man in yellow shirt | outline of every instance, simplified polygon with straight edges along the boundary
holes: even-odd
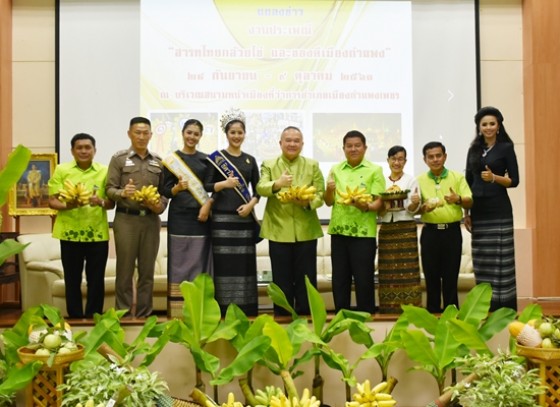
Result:
[[[317,240],[323,234],[316,210],[323,204],[324,180],[317,161],[299,155],[303,148],[303,136],[300,129],[290,126],[283,130],[280,141],[282,155],[274,159],[264,161],[261,168],[261,177],[257,185],[257,193],[262,197],[267,197],[261,232],[261,237],[269,239],[269,249],[274,283],[282,289],[288,301],[300,315],[310,314],[304,276],[308,276],[312,284],[316,286],[317,274]],[[317,190],[311,199],[282,203],[277,194],[291,186],[313,186]],[[286,315],[286,312],[275,305],[275,315]]]
[[[424,224],[421,234],[421,252],[423,272],[425,277],[427,298],[427,310],[433,313],[442,313],[442,298],[444,308],[451,304],[458,306],[457,282],[460,267],[462,246],[461,221],[463,216],[463,208],[470,208],[472,204],[472,194],[463,174],[444,168],[447,156],[445,146],[439,142],[429,142],[423,148],[423,158],[429,168],[428,172],[418,176],[418,183],[421,190],[422,205],[420,209],[421,219]]]
[[[96,150],[94,138],[90,134],[81,133],[75,135],[71,141],[71,150],[74,160],[57,166],[49,182],[49,206],[58,211],[53,230],[53,237],[60,239],[61,257],[64,273],[67,313],[70,318],[91,318],[94,313],[102,313],[104,300],[104,279],[109,247],[109,230],[106,210],[114,208],[114,203],[106,198],[104,187],[107,176],[107,167],[93,161]],[[60,193],[67,181],[75,185],[82,183],[87,191],[91,192],[91,196],[87,202],[74,200],[68,202]],[[84,264],[87,284],[87,299],[84,313],[82,301],[81,287]]]

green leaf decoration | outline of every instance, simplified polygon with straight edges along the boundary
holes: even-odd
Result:
[[[485,340],[480,335],[477,328],[464,321],[458,320],[450,320],[448,323],[449,329],[456,341],[463,344],[479,353],[483,353],[492,354],[492,351],[488,347]]]
[[[2,264],[9,258],[23,251],[26,246],[31,243],[24,244],[20,243],[13,239],[6,239],[0,243],[0,264]]]
[[[277,361],[282,369],[287,369],[288,365],[294,354],[292,342],[291,342],[287,332],[283,327],[274,321],[271,321],[266,323],[263,329],[263,334],[269,337],[271,341],[271,347],[275,352],[277,356]]]
[[[222,385],[231,382],[235,377],[240,376],[251,370],[254,366],[264,355],[270,346],[271,342],[270,338],[265,336],[261,336],[253,339],[249,342],[240,350],[232,363],[221,371],[217,378],[209,382],[213,385]]]
[[[482,320],[488,316],[492,295],[492,289],[489,283],[481,283],[472,288],[467,295],[464,302],[461,306],[458,318],[477,327]]]
[[[31,155],[31,151],[27,148],[19,144],[9,155],[5,167],[0,172],[0,207],[4,205],[7,199],[10,190],[19,180],[25,171],[29,162]]]
[[[325,303],[323,299],[318,291],[311,283],[308,277],[305,275],[305,281],[310,309],[312,319],[313,329],[317,336],[321,336],[325,323],[327,319],[327,315]]]
[[[221,319],[221,314],[219,305],[214,296],[214,285],[211,277],[207,273],[202,273],[197,276],[193,282],[185,281],[180,284],[180,289],[184,300],[183,313],[184,321],[188,328],[192,330],[192,334],[197,342],[205,342],[216,329]]]
[[[292,319],[296,319],[298,316],[297,314],[286,298],[285,295],[278,285],[274,283],[269,283],[267,287],[267,293],[275,305],[281,307],[291,313]]]

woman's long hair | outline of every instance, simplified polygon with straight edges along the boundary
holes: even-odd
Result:
[[[509,136],[503,123],[504,118],[501,112],[496,107],[488,106],[480,109],[473,118],[476,124],[475,133],[475,137],[471,143],[468,154],[467,164],[469,169],[473,169],[476,171],[481,170],[482,166],[480,158],[482,154],[483,150],[486,145],[483,134],[479,130],[480,123],[483,117],[488,116],[494,116],[498,122],[499,128],[496,137],[496,143],[513,143],[512,139]]]

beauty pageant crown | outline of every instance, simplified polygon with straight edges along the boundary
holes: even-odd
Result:
[[[220,120],[221,124],[221,127],[225,134],[227,124],[233,121],[240,121],[244,123],[245,125],[246,118],[244,113],[238,108],[233,108],[233,107],[228,110],[225,111],[222,115]]]

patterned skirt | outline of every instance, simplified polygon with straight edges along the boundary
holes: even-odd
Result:
[[[473,267],[477,284],[487,282],[492,286],[492,295],[491,312],[502,307],[507,307],[517,310],[516,280],[514,246],[514,231],[513,218],[508,219],[480,220],[472,220],[472,245]]]
[[[184,300],[179,285],[184,281],[193,281],[196,276],[201,273],[207,273],[213,276],[213,259],[209,224],[197,221],[198,209],[189,213],[185,213],[180,217],[169,218],[168,227],[168,262],[167,266],[168,274],[168,300],[167,315],[171,318],[182,318]]]
[[[415,221],[403,221],[405,222],[381,223],[378,239],[379,300],[379,313],[402,313],[401,304],[407,304],[421,306],[422,302],[422,291],[420,281],[417,226]]]
[[[258,311],[257,270],[256,264],[255,221],[251,216],[243,218],[236,213],[214,211],[212,217],[212,243],[213,247],[215,296],[224,316],[229,304],[235,303],[249,316],[256,316]]]

